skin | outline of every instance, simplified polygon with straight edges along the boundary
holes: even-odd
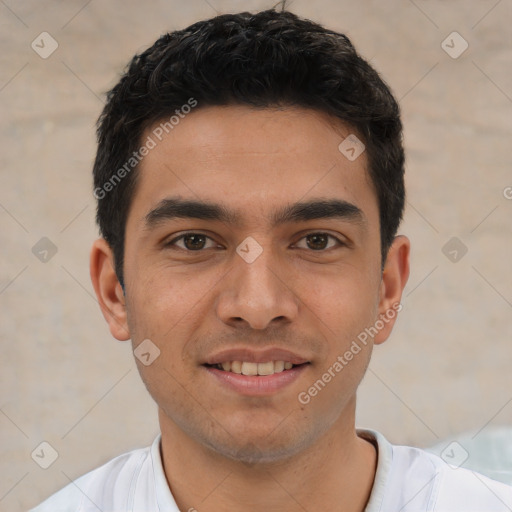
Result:
[[[196,108],[141,161],[139,183],[127,218],[124,269],[127,295],[123,293],[114,271],[113,253],[102,238],[94,243],[91,254],[91,277],[101,308],[115,339],[132,341],[134,347],[149,338],[162,352],[149,367],[137,362],[142,377],[159,410],[164,468],[172,492],[181,510],[224,511],[239,509],[275,511],[319,510],[363,511],[372,489],[377,460],[375,447],[355,434],[356,392],[369,362],[373,345],[383,343],[390,335],[396,316],[306,405],[297,401],[298,394],[309,389],[363,331],[399,302],[409,275],[409,239],[398,235],[389,250],[382,273],[377,195],[366,171],[366,153],[350,162],[337,147],[354,130],[323,113],[299,108],[253,110],[244,106]],[[202,365],[206,358],[224,347],[285,347],[310,361],[295,382],[268,396],[245,396],[221,385]],[[194,219],[168,219],[147,230],[144,216],[163,199],[170,196],[221,203],[240,214],[240,224]],[[341,199],[356,205],[363,214],[359,222],[338,218],[301,221],[272,226],[269,215],[286,204],[313,199]],[[264,249],[256,260],[249,264],[236,253],[236,247],[249,235]],[[183,239],[168,247],[163,244],[190,230],[207,236],[200,252],[187,250]],[[321,250],[311,249],[307,235],[320,232],[335,236]]]

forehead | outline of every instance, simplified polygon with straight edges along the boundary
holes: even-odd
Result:
[[[367,216],[377,214],[377,199],[366,169],[366,157],[364,153],[351,162],[339,149],[340,142],[353,133],[351,128],[325,114],[313,110],[298,108],[274,109],[254,109],[243,106],[198,108],[164,131],[159,122],[146,130],[141,142],[151,139],[155,144],[138,166],[139,177],[130,212],[141,222],[146,214],[168,196],[207,200],[230,205],[230,210],[239,212],[238,218],[243,220],[244,211],[253,217],[270,218],[267,212],[281,206],[306,199],[310,196],[337,198],[357,205]]]

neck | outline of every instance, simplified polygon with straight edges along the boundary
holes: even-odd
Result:
[[[319,502],[324,512],[344,511],[349,512],[363,512],[370,496],[376,469],[376,451],[373,445],[357,436],[354,425],[355,399],[350,405],[348,415],[342,415],[329,431],[300,453],[285,460],[269,463],[248,464],[227,458],[197,442],[185,434],[179,427],[160,411],[163,464],[169,486],[180,510],[198,510],[202,512],[226,512],[246,507],[251,510],[302,512],[306,510],[319,510]]]

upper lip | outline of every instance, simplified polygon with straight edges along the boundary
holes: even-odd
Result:
[[[237,361],[258,363],[262,363],[272,361],[282,361],[291,363],[297,365],[309,362],[306,358],[300,356],[286,349],[276,348],[270,348],[259,350],[245,348],[225,349],[215,353],[208,357],[204,363],[212,365],[226,362]]]

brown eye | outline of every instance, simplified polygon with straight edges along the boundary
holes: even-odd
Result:
[[[312,233],[305,236],[300,240],[306,240],[306,247],[300,247],[310,249],[314,251],[320,251],[333,248],[336,244],[340,246],[344,244],[342,242],[332,235],[325,233],[318,232],[320,233]],[[336,241],[334,244],[329,245],[329,239]]]
[[[325,249],[327,245],[328,241],[328,237],[324,234],[313,234],[307,236],[307,243],[309,248],[316,250]]]
[[[184,245],[187,249],[192,250],[196,250],[204,248],[206,237],[203,235],[193,234],[183,236]]]
[[[186,233],[174,239],[169,242],[166,246],[170,247],[175,246],[187,251],[199,251],[206,248],[210,248],[215,246],[212,240],[207,236],[203,234],[199,233]],[[206,247],[207,241],[209,241],[213,244],[209,246],[211,247]],[[178,242],[181,242],[181,245],[178,245]]]

